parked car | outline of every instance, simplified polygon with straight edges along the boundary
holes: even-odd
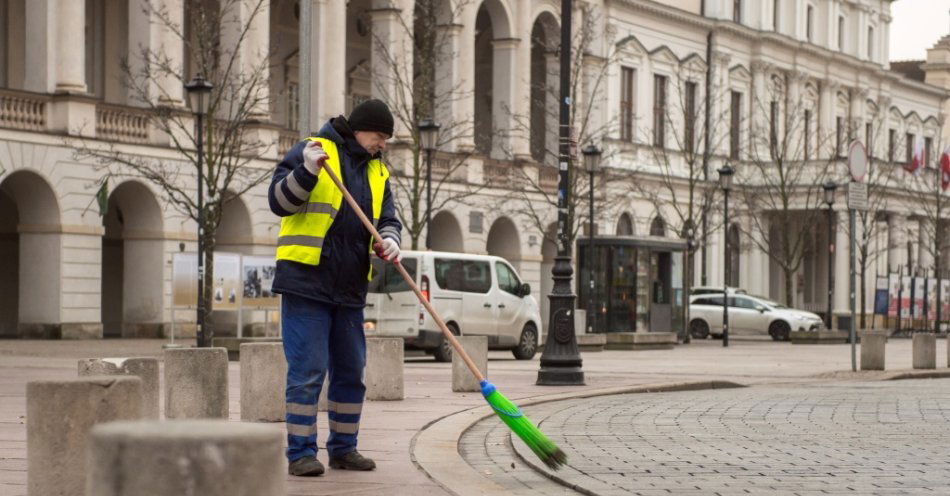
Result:
[[[721,295],[723,292],[723,287],[705,286],[699,286],[691,288],[690,293],[692,295],[719,294]],[[727,290],[729,294],[746,294],[746,291],[743,289],[732,287],[728,287]]]
[[[777,341],[788,341],[792,330],[819,330],[823,328],[823,321],[819,316],[813,313],[789,308],[779,303],[763,298],[750,295],[737,294],[729,297],[729,311],[730,335],[768,335]],[[692,337],[696,339],[703,339],[711,335],[716,338],[722,335],[723,295],[706,294],[708,295],[695,295],[690,298],[689,316],[690,314],[689,330]]]
[[[518,360],[532,359],[538,350],[541,325],[540,307],[530,292],[530,286],[522,282],[517,273],[505,259],[495,256],[426,251],[404,251],[402,264],[454,335],[487,336],[489,349],[509,349]],[[365,314],[367,336],[403,337],[408,348],[425,350],[441,362],[451,361],[452,349],[431,317],[393,266],[373,256],[374,276],[370,283]]]

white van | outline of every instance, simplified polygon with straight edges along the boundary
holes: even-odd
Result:
[[[530,285],[522,283],[516,272],[505,259],[495,256],[426,251],[403,251],[402,264],[452,332],[457,335],[487,335],[489,349],[509,349],[517,359],[532,359],[538,348],[541,321],[539,305],[530,292]],[[422,349],[433,355],[437,361],[451,361],[452,349],[431,317],[393,266],[373,256],[374,276],[370,283],[365,312],[367,336],[403,337],[408,348]]]

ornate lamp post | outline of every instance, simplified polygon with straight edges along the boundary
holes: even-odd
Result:
[[[728,295],[728,281],[731,267],[730,266],[729,227],[729,194],[731,189],[734,173],[734,169],[728,164],[718,170],[720,186],[724,193],[724,259],[723,304],[723,331],[722,335],[724,347],[728,347],[728,328],[729,324],[728,319],[729,298]]]
[[[197,346],[202,347],[209,346],[208,339],[204,331],[204,317],[205,317],[203,280],[204,276],[204,245],[203,241],[205,216],[203,201],[204,178],[203,163],[203,139],[204,131],[203,118],[209,109],[213,85],[199,74],[184,86],[188,95],[191,109],[195,116],[196,122],[195,128],[198,176],[197,181],[198,238],[197,258],[198,270],[197,334]]]
[[[572,0],[561,0],[561,23],[560,56],[559,134],[558,231],[557,253],[552,273],[554,284],[550,298],[549,330],[541,358],[537,381],[537,385],[584,385],[582,361],[577,345],[574,327],[575,296],[571,288],[572,272],[569,215],[569,173],[571,165],[570,145],[571,141],[570,124],[571,87],[570,82],[571,67],[570,62],[572,35],[571,23]]]
[[[595,173],[599,170],[602,153],[602,151],[594,145],[590,144],[582,150],[585,167],[589,174],[589,243],[588,247],[589,255],[589,283],[587,305],[587,328],[589,332],[593,332],[594,318],[593,319],[594,276],[594,185]]]
[[[834,217],[833,204],[835,200],[835,195],[838,185],[832,181],[828,181],[823,184],[824,201],[827,206],[827,219],[828,227],[827,232],[829,248],[828,253],[828,263],[827,276],[828,282],[827,305],[827,317],[826,326],[830,330],[832,326],[833,293],[834,289],[834,259],[836,248],[834,236]]]
[[[431,166],[432,154],[436,147],[437,136],[440,126],[431,119],[422,119],[418,125],[421,146],[426,154],[426,208],[425,212],[426,232],[426,238],[425,245],[427,249],[431,249],[430,222],[432,198],[431,195]]]

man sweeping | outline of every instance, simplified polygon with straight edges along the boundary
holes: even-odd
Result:
[[[357,439],[365,389],[362,378],[366,355],[363,316],[368,281],[371,277],[370,252],[389,261],[400,261],[401,224],[396,217],[389,181],[389,171],[379,158],[393,132],[394,119],[386,103],[374,99],[358,104],[347,118],[340,116],[329,120],[316,135],[295,145],[277,165],[269,190],[270,209],[281,218],[273,292],[282,294],[281,321],[284,349],[288,367],[286,396],[289,473],[296,476],[319,476],[325,468],[317,458],[317,401],[326,376],[329,372],[328,397],[329,434],[326,444],[331,469],[374,470],[375,462],[357,452]],[[366,215],[375,223],[384,243],[376,243],[323,168],[330,168],[342,181]]]

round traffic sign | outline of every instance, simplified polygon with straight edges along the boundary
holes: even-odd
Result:
[[[850,174],[853,181],[862,183],[867,172],[868,159],[866,150],[863,144],[859,140],[854,140],[849,147],[848,161]]]

